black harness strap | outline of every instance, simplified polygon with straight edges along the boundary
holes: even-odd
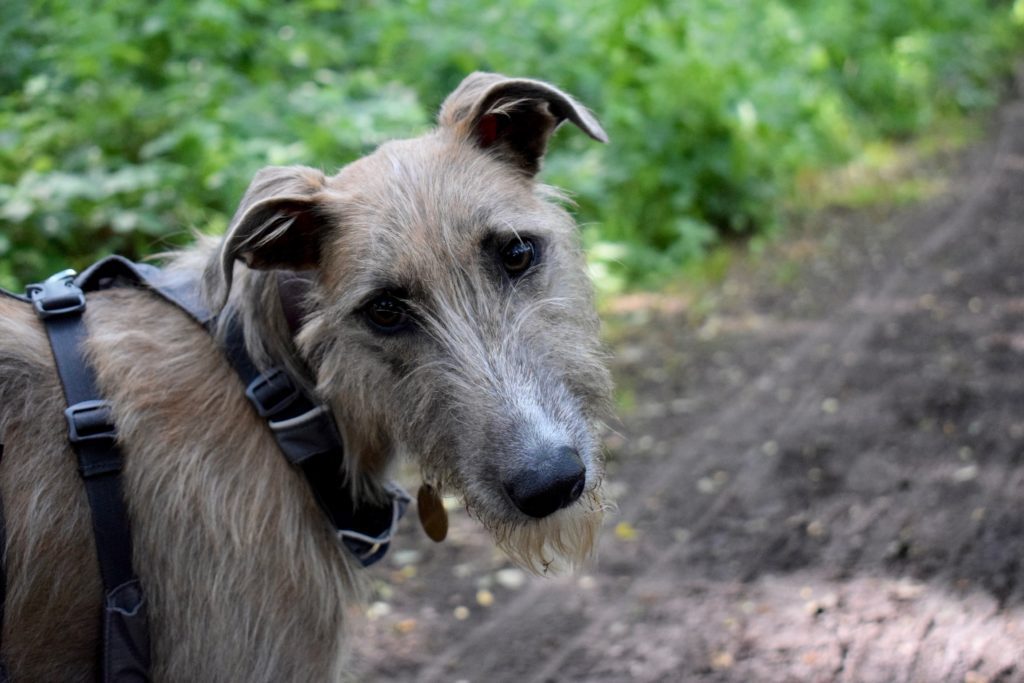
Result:
[[[216,328],[216,318],[202,303],[195,281],[114,255],[98,262],[76,277],[73,271],[62,272],[39,284],[29,286],[25,298],[0,289],[2,295],[32,303],[47,332],[68,407],[66,411],[69,438],[76,453],[89,502],[98,559],[105,596],[100,680],[106,683],[132,683],[148,681],[151,663],[145,597],[132,565],[131,532],[121,484],[122,459],[110,405],[100,396],[94,372],[83,353],[87,333],[81,317],[86,305],[85,292],[120,286],[143,286],[184,311],[210,333]],[[345,546],[366,566],[375,563],[387,552],[398,521],[411,500],[396,484],[387,484],[379,496],[359,501],[344,466],[344,447],[330,410],[307,395],[295,380],[279,367],[261,371],[246,352],[242,324],[234,318],[228,327],[225,355],[246,386],[246,396],[266,422],[284,456],[302,471],[318,503]],[[5,590],[0,576],[0,625]],[[292,310],[289,325],[294,328],[299,324]],[[0,666],[0,683],[6,679]],[[3,529],[0,515],[0,543]]]
[[[68,407],[65,412],[69,439],[78,457],[79,471],[83,479],[90,507],[97,555],[105,595],[100,680],[106,682],[149,681],[150,658],[145,599],[132,565],[132,543],[128,515],[122,494],[121,473],[123,459],[117,445],[110,405],[101,398],[92,368],[84,356],[83,344],[87,335],[82,316],[85,306],[84,291],[75,283],[73,271],[66,271],[28,289],[35,311],[45,326]]]
[[[281,451],[292,464],[300,468],[316,500],[345,546],[366,566],[376,563],[387,552],[398,521],[411,501],[408,494],[395,484],[388,484],[378,497],[362,496],[358,501],[344,466],[344,446],[330,410],[305,393],[296,381],[282,369],[275,367],[261,371],[247,352],[244,341],[244,329],[239,318],[230,318],[224,350],[227,359],[247,387],[246,394],[260,416],[265,419]],[[86,291],[122,286],[143,286],[178,307],[209,332],[214,331],[218,319],[203,305],[197,283],[192,278],[176,279],[174,274],[146,264],[137,264],[117,255],[98,262],[81,273],[75,281]],[[304,278],[290,277],[282,284],[289,289],[288,298],[295,299],[307,282]],[[302,324],[294,307],[283,306],[293,332]]]
[[[92,265],[77,276],[76,283],[85,291],[92,291],[108,289],[118,286],[143,286],[157,294],[186,313],[207,331],[212,332],[216,318],[202,303],[198,286],[194,280],[178,276],[148,264],[135,263],[123,257],[114,255],[106,258]]]
[[[367,567],[381,559],[389,548],[392,534],[410,502],[409,496],[396,484],[389,484],[378,500],[368,497],[357,501],[344,467],[344,446],[331,412],[304,392],[297,382],[282,369],[276,367],[261,371],[246,351],[243,326],[236,316],[230,320],[223,350],[229,362],[246,386],[246,394],[259,415],[266,421],[277,444],[290,463],[300,468],[317,502],[346,547]],[[210,333],[214,331],[218,319],[203,305],[197,284],[193,279],[174,280],[174,275],[146,264],[138,264],[117,256],[111,256],[86,269],[77,279],[84,290],[103,289],[118,285],[144,286],[185,312]],[[279,280],[279,287],[289,289],[288,299],[294,299],[308,282],[299,276]],[[293,332],[302,324],[294,307],[284,305],[284,311]]]
[[[395,526],[409,504],[409,496],[395,484],[386,489],[384,501],[369,500],[356,502],[343,462],[344,454],[342,442],[330,411],[324,406],[313,401],[286,372],[276,367],[261,373],[245,350],[244,330],[235,318],[229,323],[225,352],[230,363],[247,387],[246,394],[259,415],[265,419],[281,451],[290,462],[300,468],[317,502],[348,549],[366,566],[376,563],[387,552]]]

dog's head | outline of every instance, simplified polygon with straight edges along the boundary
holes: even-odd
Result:
[[[214,269],[227,292],[237,260],[256,270],[312,270],[315,274],[309,313],[298,343],[316,376],[319,392],[335,409],[353,465],[362,473],[378,474],[396,454],[407,453],[419,462],[427,480],[463,496],[469,510],[491,530],[500,545],[526,566],[542,572],[554,561],[576,564],[590,553],[603,509],[598,425],[609,409],[610,382],[598,341],[598,322],[575,224],[560,204],[560,194],[535,180],[551,134],[566,119],[597,140],[607,139],[594,117],[570,96],[543,82],[479,73],[469,76],[443,104],[437,129],[419,138],[388,143],[330,177],[306,167],[267,168],[257,174],[228,230]]]

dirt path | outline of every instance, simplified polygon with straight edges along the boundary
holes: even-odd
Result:
[[[408,523],[387,568],[376,570],[378,599],[357,649],[358,681],[730,681],[966,682],[1024,681],[1024,99],[1005,104],[994,121],[995,135],[939,174],[950,182],[941,199],[895,216],[832,216],[828,223],[773,248],[781,259],[805,252],[797,279],[782,286],[769,264],[726,278],[713,313],[696,326],[671,306],[643,308],[615,324],[616,377],[637,399],[610,443],[609,480],[620,506],[608,523],[598,566],[582,577],[533,581],[512,570],[474,523],[456,514],[449,543],[435,547]]]

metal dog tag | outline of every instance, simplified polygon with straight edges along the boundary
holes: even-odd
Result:
[[[437,491],[429,484],[425,483],[420,486],[417,496],[418,513],[422,528],[428,537],[435,542],[441,542],[446,538],[448,527],[448,517],[441,498]]]

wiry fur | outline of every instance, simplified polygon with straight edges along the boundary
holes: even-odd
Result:
[[[538,573],[579,564],[591,554],[604,507],[597,425],[608,409],[609,379],[597,341],[597,321],[574,224],[553,190],[532,177],[551,131],[566,117],[595,137],[604,137],[593,118],[566,95],[543,83],[476,74],[446,102],[439,129],[415,140],[389,143],[330,178],[309,168],[268,169],[256,177],[223,241],[200,239],[194,247],[172,256],[167,268],[184,278],[201,279],[210,305],[246,321],[248,349],[260,364],[285,363],[330,405],[343,432],[349,467],[358,495],[374,496],[396,455],[404,452],[419,461],[425,479],[460,496],[512,558]],[[87,312],[88,348],[103,393],[113,404],[125,459],[124,484],[135,543],[134,565],[147,592],[157,681],[322,681],[343,677],[346,608],[358,594],[358,566],[336,539],[300,474],[286,463],[212,337],[176,309],[145,290],[122,289],[90,294]],[[0,297],[0,440],[5,446],[0,482],[8,528],[7,575],[9,589],[2,655],[15,680],[90,680],[94,673],[101,593],[87,503],[65,435],[62,394],[42,328],[27,305]],[[575,448],[586,467],[586,491],[577,503],[541,520],[523,515],[502,490],[502,476],[528,464],[531,451],[558,446]],[[402,334],[380,335],[361,314],[367,299],[383,289],[401,291],[418,324]],[[293,341],[281,308],[279,271],[304,270],[311,281],[302,331]],[[541,262],[521,280],[511,281],[496,264],[496,244],[524,234],[541,244]],[[483,146],[472,125],[494,111],[516,119],[511,135]],[[537,121],[536,139],[522,140]]]

